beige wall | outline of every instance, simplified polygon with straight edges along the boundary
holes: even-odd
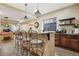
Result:
[[[40,27],[39,28],[35,28],[34,25],[35,22],[39,22],[40,23],[39,27],[40,25],[41,27],[41,21],[35,20],[31,20],[33,21],[29,21],[22,25],[21,28],[23,30],[28,31],[30,27],[34,30],[36,31],[40,31]]]
[[[78,19],[79,21],[79,4],[75,4],[75,5],[64,8],[53,12],[47,14],[40,17],[38,22],[40,23],[40,24],[39,32],[41,29],[40,28],[43,28],[41,27],[42,25],[41,19],[42,20],[49,19],[50,18],[57,17],[57,29],[61,29],[59,25],[59,21],[58,20],[65,18],[75,17],[77,21]],[[34,20],[30,22],[27,23],[30,24],[34,24],[35,21]],[[35,29],[34,26],[31,28]],[[69,26],[69,28],[70,28],[70,27]],[[37,30],[37,29],[36,28],[36,30]]]
[[[64,8],[60,10],[58,10],[54,12],[52,12],[48,14],[41,17],[40,16],[41,21],[43,19],[47,19],[55,17],[57,17],[57,20],[58,20],[65,18],[76,17],[76,20],[79,20],[79,4],[77,4],[66,8]],[[59,25],[59,21],[57,21],[57,24],[58,26]],[[60,28],[61,27],[57,26],[57,28],[60,29]]]

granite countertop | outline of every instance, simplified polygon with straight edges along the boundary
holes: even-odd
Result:
[[[79,34],[74,33],[72,34],[62,33],[56,33],[59,34],[71,35],[79,35]]]
[[[56,31],[48,31],[44,32],[39,32],[37,33],[45,34],[54,32]]]

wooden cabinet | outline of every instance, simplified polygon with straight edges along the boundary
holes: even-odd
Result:
[[[62,40],[60,42],[62,47],[66,47],[67,45],[66,41],[67,41],[65,37],[61,37],[63,38],[59,40]]]
[[[56,46],[60,44],[58,43],[59,41],[59,35],[57,35],[59,34],[55,35],[55,44]]]
[[[61,34],[57,33],[55,37],[56,37],[55,43],[57,47],[58,46],[63,47],[71,50],[78,51],[79,53],[79,35],[67,34]]]
[[[71,42],[71,44],[70,48],[74,50],[79,51],[79,40],[74,40],[74,38]]]
[[[75,17],[71,18],[63,19],[59,20],[60,22],[60,26],[70,26],[68,25],[72,26],[70,25],[75,25]]]

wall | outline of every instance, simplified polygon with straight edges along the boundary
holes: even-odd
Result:
[[[79,4],[78,4],[65,8],[61,9],[54,12],[49,13],[39,18],[41,19],[39,20],[52,18],[54,17],[57,17],[57,29],[61,29],[59,25],[59,21],[58,20],[66,18],[75,17],[77,21],[78,19],[79,21]]]
[[[18,21],[16,21],[10,18],[8,19],[4,18],[4,16],[0,16],[1,20],[0,18],[0,32],[4,30],[3,29],[7,28],[6,26],[3,25],[9,24],[11,26],[8,27],[9,28],[13,31],[17,30],[18,26],[17,27]]]
[[[37,31],[41,31],[41,27],[42,21],[38,20],[31,20],[33,21],[29,21],[22,25],[21,26],[21,30],[23,30],[28,31],[30,27],[34,30]],[[35,22],[39,22],[40,26],[39,24],[39,28],[35,28],[34,25]]]
[[[61,30],[59,29],[61,29],[59,25],[59,21],[58,20],[66,18],[75,17],[77,21],[78,19],[79,21],[79,4],[75,4],[75,5],[64,8],[53,12],[51,12],[47,14],[40,17],[38,22],[40,23],[39,30],[40,32],[42,29],[42,21],[40,20],[43,20],[55,17],[57,18],[57,29]],[[28,22],[28,24],[32,24],[36,21],[32,20],[34,21]],[[34,27],[33,25],[33,29],[36,29]],[[69,28],[70,28],[70,27],[69,26]],[[38,29],[37,28],[37,30],[38,30]]]

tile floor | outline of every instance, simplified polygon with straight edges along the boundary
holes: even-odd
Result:
[[[14,40],[7,40],[9,41],[4,41],[0,42],[0,56],[16,56],[16,51],[15,47]],[[79,53],[72,51],[64,49],[59,47],[55,47],[56,52],[56,56],[79,56]]]
[[[12,56],[16,55],[15,51],[16,52],[15,50],[14,41],[15,40],[11,40],[7,41],[2,41],[0,44],[0,55],[3,56]]]
[[[79,52],[76,52],[68,50],[63,48],[57,47],[55,47],[57,57],[58,56],[79,56]]]

